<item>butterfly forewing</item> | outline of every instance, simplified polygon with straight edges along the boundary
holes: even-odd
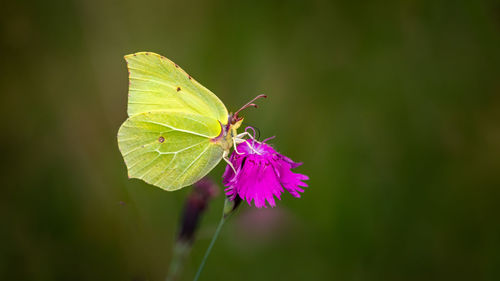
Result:
[[[157,54],[149,52],[143,52],[125,56],[129,72],[129,91],[128,114],[130,116],[144,112],[155,111],[169,111],[173,110],[205,116],[218,120],[223,124],[227,124],[228,112],[224,105],[215,94],[197,82],[177,65],[166,58]]]

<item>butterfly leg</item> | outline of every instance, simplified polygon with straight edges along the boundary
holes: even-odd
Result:
[[[237,144],[239,144],[245,142],[245,141],[246,140],[242,139],[236,137],[233,137],[233,142],[234,150],[237,154],[241,155],[244,153],[240,153],[237,149]]]
[[[260,155],[261,153],[256,150],[253,145],[250,145],[243,137],[247,136],[254,141],[255,141],[255,129],[254,129],[251,127],[247,127],[244,132],[237,135],[233,137],[233,142],[234,148],[236,153],[240,155],[244,153],[240,153],[237,149],[237,144],[239,144],[245,142],[246,142],[250,149],[255,153]],[[252,136],[247,130],[249,129],[252,129],[254,133]]]
[[[253,152],[259,155],[261,155],[261,153],[254,148],[254,146],[247,142],[246,141],[245,139],[239,138],[238,137],[239,135],[233,138],[233,143],[235,148],[235,152],[241,155],[244,153],[239,153],[236,148],[236,145],[241,143],[246,142],[246,143]],[[251,138],[251,135],[250,136]],[[253,138],[252,139],[253,141]]]
[[[259,155],[261,155],[261,153],[254,148],[254,145],[250,145],[247,141],[246,143],[253,152]]]
[[[248,132],[245,130],[246,131],[242,133],[237,135],[236,138],[241,140],[241,142],[244,142],[246,140],[242,139],[244,136],[248,136],[251,139],[255,141],[255,130],[251,127],[247,127],[247,129],[251,129],[254,130],[254,135],[252,135]],[[247,142],[247,144],[252,151],[259,155],[262,153],[260,153],[252,146]]]
[[[223,153],[223,157],[222,157],[228,164],[232,169],[236,176],[237,172],[233,165],[230,161],[228,157],[229,151],[230,150],[225,150]]]
[[[236,134],[236,138],[241,139],[245,136],[248,136],[250,139],[255,140],[255,137],[250,134],[251,133],[244,131],[246,132],[241,133],[237,135]]]

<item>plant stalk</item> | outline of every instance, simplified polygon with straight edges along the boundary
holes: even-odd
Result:
[[[226,219],[224,215],[223,215],[220,220],[216,230],[208,247],[203,258],[201,263],[198,268],[197,272],[193,280],[196,281],[198,280],[212,249],[223,225]]]

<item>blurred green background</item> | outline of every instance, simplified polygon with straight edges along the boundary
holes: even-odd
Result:
[[[259,102],[261,108],[245,110],[246,124],[258,127],[263,137],[277,136],[273,142],[279,151],[305,164],[295,170],[310,176],[309,186],[300,200],[286,194],[276,209],[258,212],[245,204],[224,228],[200,280],[500,280],[500,4],[496,1],[173,1],[22,0],[2,2],[0,87],[2,195],[0,201],[0,280],[164,280],[183,202],[190,188],[171,193],[127,177],[126,168],[117,147],[116,132],[126,118],[127,72],[123,55],[139,51],[154,51],[171,59],[220,97],[233,112],[257,94],[266,93],[270,98]],[[202,222],[196,242],[181,280],[191,280],[217,223],[224,198],[220,195],[211,205]],[[210,175],[219,182],[224,167],[222,163]]]

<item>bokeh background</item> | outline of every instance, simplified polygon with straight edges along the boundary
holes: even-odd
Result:
[[[200,280],[500,280],[500,4],[495,1],[207,1],[123,0],[16,0],[1,3],[0,126],[2,193],[0,197],[0,280],[163,280],[166,274],[184,200],[191,188],[171,193],[127,177],[126,168],[117,147],[116,132],[126,118],[127,72],[123,55],[139,51],[153,51],[169,57],[221,98],[230,110],[235,110],[257,94],[266,93],[270,98],[259,102],[261,108],[245,110],[246,124],[259,128],[263,137],[277,136],[273,143],[279,151],[305,164],[296,171],[310,176],[309,187],[300,200],[286,194],[276,209],[259,211],[244,205],[224,228]],[[191,280],[214,231],[224,201],[221,195],[210,204],[181,280]],[[220,164],[210,175],[219,183],[224,164]]]

